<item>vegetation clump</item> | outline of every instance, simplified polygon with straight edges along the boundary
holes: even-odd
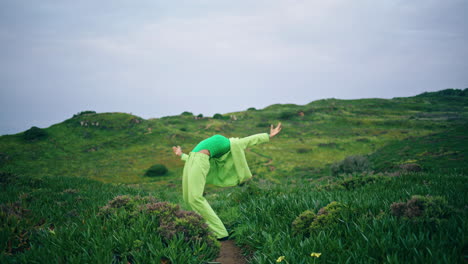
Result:
[[[406,164],[401,164],[399,167],[402,171],[407,172],[418,172],[422,171],[422,167],[418,164],[414,163],[410,163]]]
[[[347,157],[343,160],[339,162],[334,163],[331,167],[331,171],[334,176],[341,174],[346,174],[357,173],[366,172],[370,170],[371,166],[369,161],[367,157],[358,155],[353,155],[355,156],[349,156]]]
[[[391,178],[387,176],[385,176],[378,174],[378,175],[356,176],[347,177],[347,178],[333,182],[322,187],[326,190],[334,190],[338,189],[349,190],[353,190],[357,188],[362,187],[368,184],[372,184],[380,182],[387,182],[391,180]]]
[[[340,221],[340,219],[344,218],[345,214],[348,210],[346,206],[338,202],[334,201],[319,210],[317,214],[309,210],[307,210],[302,213],[293,221],[292,226],[293,234],[301,234],[307,236],[309,236],[320,230],[334,228]]]
[[[317,217],[315,213],[310,210],[306,210],[297,217],[292,223],[292,230],[294,235],[303,234],[307,234],[312,223],[316,218]]]
[[[284,111],[280,113],[279,118],[279,119],[284,120],[289,120],[296,116],[297,114],[296,112],[292,111]]]
[[[440,221],[447,218],[451,214],[452,210],[448,204],[447,200],[440,196],[429,196],[413,195],[411,199],[406,202],[393,203],[390,208],[391,210],[391,214],[397,217],[401,217],[405,219],[413,220],[419,222],[440,223]]]
[[[83,111],[78,113],[72,116],[75,117],[81,116],[83,115],[96,114],[96,111],[86,110],[87,111]]]
[[[213,118],[216,119],[223,119],[223,116],[221,114],[217,113],[215,114],[214,114]]]
[[[186,211],[180,209],[179,205],[167,202],[159,202],[155,197],[149,196],[142,197],[140,196],[121,195],[115,197],[104,206],[100,208],[98,215],[107,219],[121,218],[129,227],[138,221],[148,221],[147,225],[151,225],[150,230],[159,234],[167,244],[171,240],[182,236],[186,242],[201,244],[205,243],[209,246],[219,248],[219,244],[214,236],[209,229],[203,218],[198,214],[194,212]]]
[[[48,137],[48,133],[43,129],[33,126],[28,130],[24,132],[23,137],[25,140],[30,141],[40,140],[44,139]]]
[[[145,176],[152,177],[158,176],[162,176],[167,174],[168,170],[165,165],[161,164],[155,164],[146,171]]]
[[[193,116],[193,113],[191,112],[185,111],[180,115],[183,116]]]
[[[296,152],[300,154],[302,154],[310,152],[312,150],[309,148],[300,148],[296,149]]]
[[[30,235],[32,231],[33,222],[30,211],[22,206],[21,201],[11,202],[13,203],[0,204],[0,232],[2,239],[2,243],[0,246],[0,257],[1,253],[12,254],[16,254],[27,250],[29,245]]]

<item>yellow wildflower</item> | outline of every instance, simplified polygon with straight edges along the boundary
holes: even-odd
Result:
[[[319,258],[321,255],[321,253],[317,253],[313,252],[312,254],[311,252],[311,257],[315,257]]]
[[[276,261],[277,263],[282,262],[285,258],[285,256],[280,256]]]

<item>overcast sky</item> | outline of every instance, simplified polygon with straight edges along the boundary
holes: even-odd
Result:
[[[185,111],[211,116],[215,113],[225,113],[244,110],[250,107],[262,108],[275,103],[305,104],[322,98],[389,98],[415,95],[425,91],[468,87],[468,0],[303,0],[239,0],[233,1],[211,0],[176,1],[136,0],[81,1],[53,0],[0,0],[0,135],[22,132],[32,126],[46,127],[64,121],[80,111],[89,110],[100,112],[125,112],[148,118],[179,114]]]

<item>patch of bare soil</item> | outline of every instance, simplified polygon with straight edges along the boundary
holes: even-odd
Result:
[[[244,256],[242,254],[241,249],[237,246],[235,244],[233,240],[227,240],[221,242],[221,247],[220,252],[218,257],[215,261],[210,263],[231,264],[245,264],[247,263]]]

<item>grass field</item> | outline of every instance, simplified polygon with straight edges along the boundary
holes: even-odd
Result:
[[[187,153],[202,139],[217,133],[230,137],[241,137],[256,133],[268,132],[270,123],[282,122],[284,127],[280,135],[267,143],[247,149],[246,155],[253,174],[253,180],[239,187],[225,188],[206,186],[206,197],[225,224],[251,263],[275,263],[282,256],[284,263],[462,263],[467,261],[467,212],[468,98],[466,90],[442,90],[407,98],[346,100],[326,99],[312,102],[306,105],[274,105],[264,108],[225,114],[220,118],[195,119],[189,112],[181,115],[146,120],[126,113],[81,113],[63,122],[41,130],[46,135],[33,137],[26,132],[0,137],[0,213],[1,263],[165,263],[203,263],[215,258],[220,246],[206,237],[193,235],[204,230],[190,214],[180,211],[168,222],[162,223],[163,215],[169,215],[176,204],[186,209],[181,198],[181,175],[183,164],[172,152],[171,146],[180,144]],[[151,214],[139,204],[126,204],[104,219],[100,213],[104,206],[123,194],[127,197],[154,197],[155,201],[146,203],[167,208]],[[326,217],[312,233],[299,234],[293,230],[293,221],[306,210]],[[396,216],[391,204],[406,202],[421,211],[410,216]],[[169,170],[167,175],[156,177],[144,176],[146,170],[154,164],[164,164]],[[366,161],[366,165],[352,165],[350,171],[336,171],[348,156],[352,161],[357,156]],[[411,198],[415,195],[440,199],[444,205],[426,204],[421,207]],[[320,209],[335,201],[345,208],[336,215],[319,213]],[[168,236],[163,224],[175,229],[174,235]]]

